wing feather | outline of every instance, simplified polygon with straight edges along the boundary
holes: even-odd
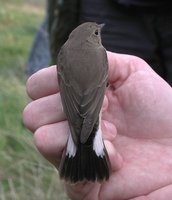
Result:
[[[85,92],[81,94],[76,87],[72,84],[70,76],[70,70],[67,70],[71,67],[72,63],[70,63],[70,57],[64,57],[68,55],[63,51],[67,51],[62,48],[58,56],[57,66],[58,76],[60,91],[63,107],[66,114],[67,119],[69,123],[70,130],[72,134],[73,139],[76,144],[80,141],[80,142],[85,143],[89,137],[92,131],[94,126],[98,119],[104,97],[104,93],[106,88],[107,78],[107,56],[105,50],[99,52],[103,55],[100,56],[103,61],[103,63],[99,63],[102,65],[102,68],[98,74],[99,77],[96,77],[98,81],[94,88],[88,88]]]

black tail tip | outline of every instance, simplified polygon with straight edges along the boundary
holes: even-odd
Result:
[[[92,153],[83,155],[78,155],[78,153],[73,157],[69,157],[69,155],[65,155],[62,161],[61,161],[59,170],[60,178],[65,180],[66,181],[71,183],[75,183],[83,181],[87,181],[98,182],[106,181],[109,179],[110,173],[110,164],[108,156],[106,153],[102,156],[97,156],[95,152],[93,150]]]

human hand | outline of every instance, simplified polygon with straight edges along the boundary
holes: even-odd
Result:
[[[97,199],[110,200],[115,200],[138,199],[136,200],[150,199],[163,200],[170,199],[172,195],[172,174],[170,173],[172,168],[172,120],[171,116],[172,112],[172,91],[170,86],[162,79],[142,60],[136,57],[125,55],[121,55],[108,52],[109,68],[109,81],[110,85],[107,89],[103,107],[102,121],[102,125],[106,147],[110,157],[112,168],[112,173],[108,182],[97,183],[85,182],[72,185],[65,183],[67,193],[72,199],[99,200]],[[68,127],[62,107],[58,90],[56,70],[55,66],[41,70],[35,74],[28,80],[27,89],[29,96],[34,100],[25,108],[23,117],[26,125],[34,134],[35,143],[39,151],[52,163],[58,168],[62,153],[68,137]]]

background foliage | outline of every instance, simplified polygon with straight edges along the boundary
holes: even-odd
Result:
[[[34,36],[40,25],[43,19],[45,10],[43,1],[39,0],[0,0],[0,200],[66,200],[67,198],[64,193],[61,184],[59,183],[57,171],[38,153],[33,144],[31,133],[25,129],[22,123],[22,110],[29,100],[25,92],[25,82],[24,77],[25,67]]]

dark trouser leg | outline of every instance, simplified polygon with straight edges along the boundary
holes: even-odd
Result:
[[[165,73],[165,79],[172,87],[172,12],[168,10],[167,10],[163,12],[162,11],[160,16],[157,16],[157,20],[156,24],[157,30],[159,37],[160,44],[159,46],[159,50],[161,53],[162,57],[162,61],[164,65]]]

